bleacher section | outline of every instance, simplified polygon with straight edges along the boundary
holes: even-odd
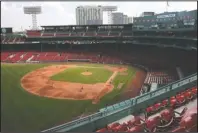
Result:
[[[42,37],[54,37],[55,36],[55,32],[53,31],[49,32],[45,31],[44,30],[41,34]]]
[[[144,83],[147,84],[151,85],[149,84],[154,83],[156,83],[162,85],[160,84],[164,85],[162,84],[167,84],[176,80],[177,79],[173,76],[175,75],[171,75],[167,72],[162,70],[163,71],[151,71],[147,72],[147,75]]]
[[[152,29],[142,30],[138,30],[133,28],[132,24],[128,24],[130,25],[96,25],[70,26],[41,26],[43,30],[27,30],[26,33],[25,38],[16,37],[5,35],[8,37],[1,37],[1,43],[17,43],[24,42],[27,37],[28,38],[32,38],[39,37],[43,38],[52,37],[68,37],[79,36],[83,37],[92,36],[113,37],[117,36],[118,37],[124,36],[127,37],[135,36],[137,37],[146,36],[163,37],[161,36],[168,37],[176,37],[190,39],[196,39],[196,35],[197,35],[196,31],[193,29],[182,29],[186,32],[177,32],[181,29],[169,29],[173,31],[161,31],[163,30],[156,31]],[[177,45],[180,46],[180,42],[177,40],[173,42],[171,43],[174,43],[177,47]],[[151,41],[151,40],[148,40],[144,39],[140,41],[143,43],[147,43]],[[158,39],[153,41],[156,43],[161,43]],[[140,40],[136,39],[135,38],[134,42],[138,42]],[[193,47],[197,46],[193,43],[189,45],[192,45]],[[171,40],[166,40],[169,41]]]
[[[157,87],[152,88],[153,86],[151,85],[157,84],[155,85],[161,87],[178,79],[174,72],[162,70],[157,70],[157,69],[155,70],[148,70],[147,73],[144,83],[142,86],[140,93],[141,95],[150,91],[154,91],[152,89],[156,88]]]
[[[8,59],[10,55],[10,52],[5,52],[1,53],[1,61],[6,61],[7,57]]]
[[[83,36],[95,36],[96,35],[96,31],[97,31],[96,27],[87,27],[87,28]]]
[[[108,30],[103,27],[99,27],[97,32],[97,36],[109,36],[109,30]]]
[[[129,30],[131,29],[131,25],[130,25],[123,27],[123,28],[121,32],[121,36],[132,36],[134,34]]]
[[[27,63],[29,59],[34,56],[32,52],[28,52],[26,53],[25,53],[23,57],[22,57],[20,61],[23,62],[27,61]]]
[[[63,32],[57,31],[55,34],[56,37],[63,37],[70,36],[70,32],[68,31]]]
[[[86,31],[86,27],[73,27],[71,34],[71,36],[83,36]]]
[[[77,34],[79,33],[72,31],[71,33],[70,31],[70,36],[79,36],[77,35],[81,36],[79,34],[81,33]]]
[[[26,33],[27,37],[40,37],[41,35],[41,31],[39,29],[38,31],[32,30],[27,30]]]
[[[22,55],[24,55],[24,52],[16,52],[18,53],[13,53],[13,56],[7,59],[6,61],[11,62],[17,62],[21,60],[22,59]]]
[[[23,43],[25,40],[25,36],[23,35],[18,34],[20,35],[11,34],[7,34],[9,35],[3,36],[1,34],[1,43],[4,44],[12,44]]]
[[[121,34],[122,28],[120,27],[114,27],[116,28],[112,28],[109,32],[109,36],[121,36]]]
[[[56,62],[60,61],[77,60],[90,60],[90,62],[98,63],[121,63],[122,61],[121,59],[117,58],[115,58],[107,56],[101,56],[101,57],[96,53],[90,53],[72,52],[9,52],[2,52],[1,55],[2,56],[1,61],[4,62],[10,62],[14,63],[21,62],[41,62]],[[13,55],[10,57],[11,53]]]

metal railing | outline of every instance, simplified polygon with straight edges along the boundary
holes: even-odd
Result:
[[[172,83],[157,89],[153,91],[137,97],[136,98],[132,98],[128,100],[112,105],[105,108],[99,112],[70,122],[54,127],[43,131],[41,132],[48,132],[50,131],[55,132],[62,129],[65,129],[65,131],[69,131],[69,130],[86,124],[108,116],[111,114],[120,112],[129,108],[133,108],[134,107],[139,105],[137,104],[141,104],[144,102],[148,101],[149,99],[153,99],[161,95],[170,92],[168,91],[178,90],[178,92],[180,91],[182,87],[188,84],[190,84],[197,81],[197,73],[194,74],[185,78],[181,80],[176,81]]]

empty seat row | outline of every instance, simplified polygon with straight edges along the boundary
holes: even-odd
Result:
[[[153,105],[146,108],[146,111],[147,115],[151,115],[154,114],[161,109],[165,108],[165,107],[169,106],[173,108],[176,108],[181,106],[185,104],[193,99],[197,97],[197,87],[193,87],[192,89],[188,89],[185,91],[179,93],[175,96],[172,97],[168,99],[166,99]]]
[[[6,61],[16,63],[14,62],[23,61],[65,61],[73,59],[88,59],[93,62],[108,63],[118,63],[123,62],[119,59],[105,56],[99,57],[96,55],[98,54],[93,54],[79,53],[74,53],[66,52],[68,53],[51,52],[24,52],[22,53],[18,52],[14,52],[11,57],[10,55],[12,54],[6,53],[8,54],[4,54],[2,51],[1,55],[2,55],[1,61]]]
[[[117,122],[108,125],[104,128],[98,130],[95,132],[168,132],[189,131],[197,131],[197,128],[195,128],[197,125],[197,105],[189,109],[186,106],[187,103],[185,101],[185,105],[183,104],[185,100],[192,100],[193,98],[197,98],[197,87],[192,88],[178,94],[174,97],[175,98],[177,102],[171,102],[172,96],[170,99],[170,107],[166,106],[168,105],[168,100],[165,100],[160,103],[157,103],[146,109],[147,113],[151,112],[151,107],[155,109],[155,113],[151,115],[144,114],[146,115],[144,116],[135,116],[129,120],[121,124]],[[177,106],[184,106],[183,110],[180,112],[177,111],[173,108]],[[163,107],[163,110],[159,110],[160,107]],[[185,97],[181,96],[185,94]]]
[[[175,80],[174,76],[169,74],[167,72],[159,71],[154,72],[156,71],[152,72],[154,71],[150,72],[150,70],[147,74],[146,78],[144,83],[147,84],[157,83],[158,84],[167,84],[174,81]]]
[[[168,108],[163,110],[158,114],[154,116],[145,118],[143,118],[139,116],[135,116],[130,120],[121,124],[119,123],[115,123],[111,124],[106,127],[96,131],[97,132],[169,132],[188,131],[197,131],[197,129],[193,127],[197,127],[197,106],[194,107],[190,108],[185,108],[180,112],[176,111],[172,109],[168,109]]]

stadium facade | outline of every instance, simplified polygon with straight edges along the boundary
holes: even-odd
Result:
[[[153,12],[143,12],[140,16],[142,17],[147,16],[152,16],[156,14]]]
[[[140,17],[134,17],[133,19],[133,23],[135,27],[143,29],[146,28],[171,28],[182,27],[180,28],[187,26],[185,27],[190,27],[194,25],[197,21],[197,10],[193,10],[191,11],[173,12],[166,12],[159,14],[152,15]]]

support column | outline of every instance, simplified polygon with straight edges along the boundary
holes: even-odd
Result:
[[[33,25],[32,29],[35,30],[37,29],[37,19],[36,14],[32,14],[32,23]]]

